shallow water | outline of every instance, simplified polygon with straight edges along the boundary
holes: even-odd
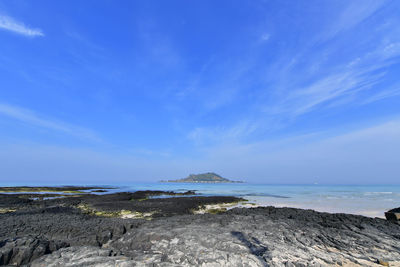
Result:
[[[270,205],[280,207],[292,207],[310,209],[326,212],[358,214],[373,217],[384,217],[384,212],[395,207],[400,207],[400,185],[274,185],[245,183],[223,184],[204,184],[200,183],[196,184],[186,183],[134,183],[130,184],[112,184],[107,186],[115,186],[120,188],[108,191],[112,192],[146,190],[157,190],[180,191],[194,190],[198,193],[206,196],[211,195],[230,195],[242,197],[259,205],[267,206]]]
[[[182,191],[191,190],[197,190],[197,193],[204,195],[232,195],[245,198],[254,203],[265,206],[290,207],[312,209],[323,212],[346,213],[357,214],[372,217],[379,217],[384,218],[384,212],[390,209],[400,206],[400,185],[294,185],[277,185],[255,184],[244,183],[242,184],[201,184],[179,183],[137,183],[128,185],[123,185],[116,191],[157,190]]]

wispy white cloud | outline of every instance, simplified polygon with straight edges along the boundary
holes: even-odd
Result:
[[[387,98],[400,95],[399,87],[383,90],[375,87],[385,79],[385,68],[395,62],[394,59],[398,56],[397,49],[397,45],[390,44],[379,47],[363,56],[344,64],[337,66],[330,72],[317,78],[312,80],[310,84],[302,87],[289,88],[284,95],[280,95],[273,104],[266,105],[263,109],[264,113],[255,116],[244,121],[239,121],[229,126],[220,126],[196,127],[190,131],[187,137],[197,145],[206,146],[212,144],[241,143],[245,139],[261,131],[265,133],[269,131],[280,129],[284,126],[284,122],[289,123],[297,117],[304,114],[330,108],[351,104],[364,105]],[[363,98],[363,94],[368,90],[368,97]],[[390,53],[385,49],[390,47]],[[302,73],[304,70],[297,70]],[[372,91],[373,88],[376,92]]]
[[[219,90],[213,91],[212,98],[207,104],[212,105],[214,100],[223,99],[222,103],[232,103],[239,104],[245,112],[250,110],[251,116],[251,123],[241,123],[243,117],[239,116],[229,122],[217,122],[212,125],[197,125],[190,130],[187,137],[195,143],[203,146],[208,144],[243,143],[253,138],[264,139],[274,132],[281,130],[296,121],[300,121],[300,116],[308,113],[312,116],[318,116],[317,112],[334,108],[340,112],[339,107],[345,107],[365,105],[388,98],[399,96],[399,87],[389,87],[385,83],[389,75],[388,70],[392,65],[400,62],[400,48],[399,29],[395,27],[397,19],[373,23],[369,22],[383,16],[381,12],[388,12],[388,8],[383,1],[356,1],[345,3],[336,13],[332,10],[331,14],[335,14],[333,19],[319,29],[303,42],[299,42],[292,51],[290,46],[283,52],[277,52],[277,56],[271,58],[271,64],[261,66],[252,57],[261,57],[258,53],[242,55],[240,66],[247,65],[234,79],[224,77]],[[258,89],[254,93],[255,97],[247,95],[253,102],[247,102],[247,106],[233,100],[239,99],[242,88]],[[258,32],[259,42],[270,39],[270,35],[266,31]],[[232,72],[236,69],[233,63],[228,69]],[[233,94],[224,95],[224,89]],[[234,81],[232,88],[229,82]],[[354,32],[354,37],[348,35]],[[236,87],[240,88],[235,90],[230,89]],[[279,46],[275,47],[279,51]]]
[[[320,107],[327,108],[335,107],[341,104],[350,104],[353,100],[358,104],[368,104],[388,97],[397,95],[397,89],[385,90],[377,86],[386,79],[386,68],[399,62],[400,48],[399,42],[394,41],[392,42],[379,44],[374,49],[367,52],[363,55],[354,59],[350,60],[346,63],[336,65],[331,71],[325,71],[324,75],[318,74],[317,78],[313,79],[307,84],[300,87],[296,83],[291,85],[293,87],[287,89],[285,96],[281,98],[273,105],[269,105],[263,110],[273,114],[285,114],[294,117],[316,110]],[[362,98],[365,91],[369,91],[368,101]],[[370,92],[372,88],[381,91],[378,93]],[[302,73],[306,76],[303,70],[296,69],[297,72]]]
[[[88,139],[95,141],[100,141],[100,139],[93,131],[74,125],[66,123],[61,121],[49,119],[39,115],[31,110],[11,105],[5,104],[0,104],[0,114],[17,120],[31,125],[56,131],[81,138]]]
[[[385,81],[386,75],[385,70],[391,65],[399,62],[400,49],[399,40],[399,32],[392,21],[391,25],[386,22],[374,24],[368,29],[368,33],[360,38],[366,39],[360,45],[360,49],[352,52],[353,59],[341,52],[347,50],[350,39],[342,33],[355,31],[359,35],[357,26],[362,28],[360,32],[366,31],[366,25],[370,25],[368,20],[373,18],[380,10],[385,8],[386,1],[355,1],[346,3],[335,19],[323,28],[320,34],[315,34],[315,38],[311,38],[303,48],[299,47],[300,51],[288,59],[286,55],[282,56],[275,65],[281,67],[271,72],[275,75],[268,81],[275,87],[268,92],[277,92],[277,97],[271,102],[266,102],[261,109],[274,116],[288,117],[293,118],[300,115],[318,110],[321,108],[325,109],[342,105],[358,104],[362,103],[367,104],[388,97],[397,95],[394,91],[390,93],[388,91],[377,94],[376,97],[368,97],[368,102],[363,99],[368,94],[375,94],[371,89],[375,91],[384,91],[384,88],[379,88],[380,84]],[[284,82],[280,84],[279,77],[283,77]],[[347,56],[347,61],[340,61]],[[364,45],[368,42],[368,46]]]
[[[349,2],[346,8],[341,12],[337,18],[325,32],[320,36],[320,40],[326,40],[334,37],[338,34],[354,27],[361,23],[370,17],[384,5],[387,1],[363,0],[358,0]]]
[[[24,23],[17,21],[12,18],[8,16],[0,15],[0,29],[8,30],[9,31],[22,35],[30,37],[44,36],[44,33],[39,29],[27,27]]]
[[[324,77],[308,86],[294,91],[287,96],[273,111],[277,113],[287,113],[294,117],[312,111],[323,104],[327,107],[332,107],[336,105],[325,105],[332,101],[339,100],[344,97],[350,97],[364,90],[367,90],[371,88],[379,82],[382,75],[377,74],[373,75],[369,73],[351,71],[334,73],[326,77]],[[345,101],[339,101],[336,103],[348,103]]]
[[[362,102],[359,104],[367,104],[379,101],[384,99],[393,97],[400,96],[400,85],[395,85],[398,86],[391,89],[385,90],[384,90],[372,95],[367,98]]]

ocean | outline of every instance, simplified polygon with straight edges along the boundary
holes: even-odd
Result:
[[[276,185],[244,183],[220,184],[194,183],[132,183],[128,184],[111,184],[107,186],[119,187],[109,191],[113,192],[147,190],[160,190],[177,191],[196,190],[196,193],[205,196],[217,195],[236,196],[244,198],[257,205],[265,206],[288,207],[311,209],[323,212],[357,214],[372,217],[379,217],[384,218],[384,212],[393,208],[400,207],[400,185]],[[10,184],[2,186],[12,186]],[[82,184],[73,184],[76,185],[84,185]]]

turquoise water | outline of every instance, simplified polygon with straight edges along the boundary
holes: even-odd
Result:
[[[395,207],[400,207],[400,185],[311,185],[274,185],[243,183],[244,184],[201,184],[179,183],[133,183],[131,184],[113,184],[108,186],[116,186],[120,188],[111,191],[163,190],[176,191],[196,190],[197,193],[205,196],[212,195],[232,195],[242,197],[252,202],[263,206],[292,207],[310,209],[326,212],[347,213],[363,215],[373,217],[384,217],[384,212]]]

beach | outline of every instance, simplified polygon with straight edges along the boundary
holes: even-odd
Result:
[[[400,224],[382,219],[350,214],[317,212],[309,209],[266,207],[249,208],[252,204],[244,198],[233,196],[205,196],[193,191],[156,191],[112,192],[108,191],[122,191],[127,188],[105,188],[103,192],[95,192],[103,189],[95,188],[73,193],[67,196],[56,197],[57,194],[67,194],[63,191],[43,193],[46,197],[37,197],[38,194],[16,192],[0,195],[2,212],[0,216],[0,265],[53,266],[384,266],[400,266]],[[247,208],[238,208],[246,204]]]

